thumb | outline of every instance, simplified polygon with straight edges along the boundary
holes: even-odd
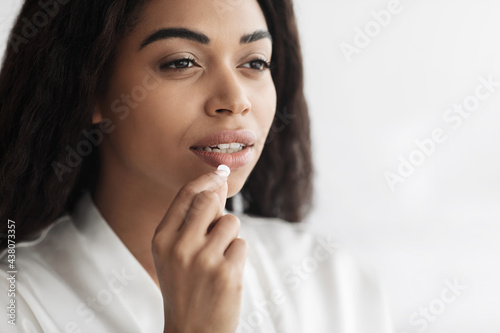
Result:
[[[224,215],[223,214],[223,210],[224,210],[227,199],[228,191],[228,182],[227,182],[231,171],[230,170],[226,165],[220,165],[217,170],[216,173],[226,177],[226,181],[214,192],[219,196],[220,200],[220,216]]]

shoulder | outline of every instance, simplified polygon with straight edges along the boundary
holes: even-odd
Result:
[[[268,254],[270,259],[276,262],[285,261],[288,267],[295,264],[301,266],[306,270],[316,270],[312,267],[320,268],[338,277],[343,276],[352,282],[357,281],[362,285],[368,285],[376,279],[372,268],[358,258],[331,232],[314,229],[310,224],[304,222],[296,223],[291,223],[278,218],[268,218],[252,216],[244,214],[235,214],[241,219],[241,230],[240,237],[246,240],[249,244],[250,249],[264,254]]]
[[[325,327],[336,328],[340,331],[349,326],[360,328],[354,332],[391,332],[389,311],[378,281],[373,272],[364,265],[329,232],[319,232],[307,223],[290,223],[281,219],[256,217],[243,214],[235,214],[241,219],[241,230],[240,237],[247,241],[250,252],[247,263],[248,275],[253,277],[255,285],[260,284],[266,290],[279,291],[288,304],[292,304],[302,322],[295,325],[308,331],[325,332]],[[358,323],[357,318],[363,318],[365,324]],[[315,311],[310,311],[311,304],[315,304]],[[268,300],[273,298],[268,295]],[[291,326],[289,331],[294,331]]]
[[[241,224],[241,231],[240,236],[248,242],[250,247],[265,247],[267,251],[278,257],[285,254],[289,257],[297,259],[308,255],[316,256],[320,260],[327,256],[334,256],[341,255],[343,252],[339,244],[331,233],[320,232],[315,230],[308,224],[304,222],[299,222],[291,223],[278,218],[270,218],[258,217],[245,214],[235,214],[240,218]]]
[[[66,270],[74,268],[77,264],[74,257],[79,253],[82,245],[81,238],[74,224],[72,219],[69,215],[65,215],[56,220],[56,221],[32,238],[15,244],[12,248],[9,254],[9,249],[4,250],[0,255],[0,269],[5,272],[10,271],[14,268],[19,272],[19,277],[20,289],[24,289],[31,285],[36,281],[45,281],[55,279],[56,276],[63,276]],[[62,261],[66,265],[61,265]]]
[[[11,243],[11,246],[0,253],[0,293],[8,296],[9,307],[7,315],[8,320],[0,322],[0,331],[19,332],[39,332],[44,331],[41,327],[33,309],[43,309],[44,304],[40,300],[38,292],[45,287],[50,287],[52,280],[58,280],[56,271],[58,266],[57,262],[63,254],[67,255],[68,251],[62,249],[63,243],[74,243],[74,239],[70,239],[73,233],[71,220],[70,216],[63,216],[34,237],[22,242]]]
[[[14,242],[11,247],[14,250],[16,258],[22,258],[22,262],[35,260],[39,262],[45,260],[50,253],[49,252],[59,251],[62,247],[63,243],[67,243],[69,240],[68,238],[75,234],[75,229],[73,225],[71,217],[68,215],[64,215],[56,220],[50,225],[34,236],[21,242]],[[9,252],[7,248],[0,253],[0,265],[5,265]]]
[[[302,222],[298,223],[292,223],[276,218],[264,218],[240,214],[241,226],[240,237],[247,241],[249,248],[249,256],[248,261],[252,266],[259,267],[270,275],[280,275],[281,280],[293,284],[292,289],[301,285],[306,280],[320,279],[326,281],[339,281],[340,276],[359,276],[359,266],[353,256],[337,240],[333,233],[316,231],[308,224]]]
[[[250,237],[254,237],[258,236],[262,240],[273,239],[275,242],[277,239],[284,241],[302,239],[312,237],[314,236],[314,232],[310,228],[310,227],[303,222],[290,222],[277,218],[262,217],[238,213],[240,214],[235,214],[240,220],[242,233]]]

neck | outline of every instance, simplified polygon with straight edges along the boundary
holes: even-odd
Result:
[[[176,194],[163,193],[152,190],[156,187],[144,181],[135,181],[115,169],[111,172],[106,172],[106,168],[102,168],[93,198],[96,205],[102,216],[124,244],[158,285],[158,281],[152,255],[151,246],[152,240],[157,227],[161,221]]]

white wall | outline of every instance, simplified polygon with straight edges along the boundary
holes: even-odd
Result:
[[[398,333],[428,332],[433,333],[500,332],[500,267],[500,113],[500,86],[486,98],[483,87],[479,92],[484,101],[455,128],[456,122],[442,118],[455,103],[473,103],[480,76],[500,83],[500,2],[496,0],[401,0],[389,24],[348,59],[341,51],[342,42],[355,46],[355,29],[378,28],[371,13],[389,7],[390,0],[295,0],[304,51],[306,74],[306,90],[311,112],[316,168],[316,206],[309,220],[317,229],[329,232],[378,272],[388,292]],[[384,176],[387,171],[398,175],[399,157],[407,158],[424,157],[421,164],[392,191]],[[21,0],[2,0],[0,7],[0,44],[5,45],[6,34]],[[420,154],[415,141],[429,139],[436,128],[447,138],[427,156]],[[466,290],[452,292],[444,281],[465,286]],[[418,312],[430,307],[427,319]]]
[[[21,4],[21,0],[2,0],[0,3],[0,55],[3,55],[6,45],[7,37],[8,33],[14,22],[15,17],[20,9]]]
[[[312,116],[316,168],[317,206],[310,220],[317,228],[329,230],[345,245],[376,267],[389,292],[398,332],[460,333],[471,332],[500,332],[500,294],[498,286],[500,273],[500,87],[460,124],[444,120],[443,116],[456,103],[472,103],[479,76],[492,76],[494,81],[500,82],[500,2],[492,0],[400,0],[399,14],[393,15],[391,22],[372,38],[370,44],[348,59],[340,49],[343,42],[354,45],[355,29],[368,27],[377,33],[371,12],[388,8],[390,1],[332,0],[296,0],[305,59],[307,92]],[[392,191],[384,176],[386,172],[398,173],[399,156],[418,158],[416,141],[431,138],[434,129],[441,129],[446,138],[420,166]],[[453,283],[467,286],[455,300],[445,304],[440,298],[448,280]],[[419,310],[430,306],[431,312],[426,320]]]

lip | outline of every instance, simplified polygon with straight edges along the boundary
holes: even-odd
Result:
[[[191,151],[204,162],[214,167],[216,167],[221,164],[225,164],[231,169],[237,169],[247,164],[252,159],[253,153],[253,147],[257,139],[254,133],[248,130],[224,130],[210,135],[202,139],[189,148]],[[246,147],[238,153],[221,153],[196,150],[196,148],[202,148],[227,143],[243,143]]]
[[[251,131],[247,130],[222,130],[224,131],[217,132],[206,137],[194,144],[191,148],[200,148],[212,146],[225,143],[233,143],[231,142],[241,143],[247,146],[253,146],[257,140],[255,135]]]

